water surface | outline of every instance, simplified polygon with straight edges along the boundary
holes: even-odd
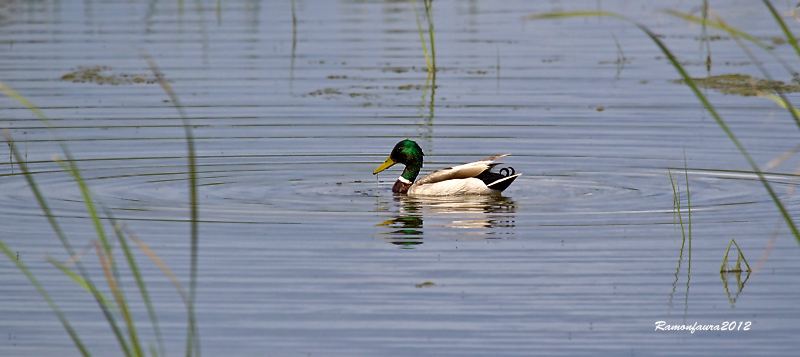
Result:
[[[437,1],[434,5],[437,76],[429,79],[410,2],[295,1],[296,25],[292,22],[292,2],[57,2],[12,2],[0,8],[0,80],[37,104],[54,122],[53,132],[12,98],[0,98],[2,125],[8,127],[73,244],[80,250],[96,238],[75,182],[52,159],[62,141],[69,146],[96,199],[155,250],[188,286],[189,218],[186,147],[181,119],[169,97],[153,80],[143,54],[152,56],[184,106],[196,137],[200,183],[200,267],[196,310],[204,355],[547,355],[793,354],[798,348],[799,247],[744,159],[687,88],[669,81],[679,77],[659,51],[638,29],[611,19],[582,19],[523,22],[522,15],[549,11],[599,9],[625,13],[653,27],[694,76],[740,73],[764,77],[730,37],[711,31],[712,68],[707,72],[700,28],[658,12],[662,4],[620,1],[520,2]],[[0,164],[0,237],[35,272],[95,355],[120,354],[111,331],[89,295],[42,258],[68,259],[34,199],[17,165]],[[398,140],[415,139],[426,153],[424,172],[508,152],[503,161],[523,174],[501,197],[429,199],[396,197],[389,191],[400,170],[371,175]],[[79,353],[38,293],[7,259],[0,259],[0,354],[48,356]],[[760,166],[796,146],[798,130],[790,116],[767,99],[706,92]],[[186,321],[185,308],[170,282],[141,251],[136,254],[149,285],[170,356],[183,353]],[[762,3],[728,1],[711,5],[730,24],[767,41],[781,35]],[[800,162],[795,157],[771,170],[767,176],[792,213],[798,213],[793,174]],[[720,263],[730,240],[734,238],[757,273],[743,274],[741,292],[733,275],[719,275]],[[657,320],[673,324],[721,324],[725,321],[752,322],[750,331],[654,331]],[[688,175],[691,204],[691,242],[687,222],[682,233],[674,208],[669,169],[675,170],[687,220],[684,171]],[[152,340],[146,309],[137,301],[133,306],[142,334]],[[757,51],[773,75],[788,82],[778,64]],[[797,62],[789,45],[775,43],[775,51],[793,64]],[[83,260],[103,280],[94,251]],[[123,277],[126,292],[136,301],[135,283]],[[687,12],[700,3],[680,3],[674,9]],[[75,76],[89,70],[105,80]]]

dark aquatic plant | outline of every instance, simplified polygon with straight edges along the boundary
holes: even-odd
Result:
[[[800,92],[800,85],[794,84],[788,84],[781,81],[768,80],[754,77],[742,74],[724,74],[720,75],[708,76],[704,78],[693,78],[695,84],[702,88],[706,88],[713,89],[725,94],[731,94],[745,96],[763,96],[767,93],[777,92],[782,93]],[[670,82],[681,84],[685,84],[685,80],[680,79],[670,80]]]

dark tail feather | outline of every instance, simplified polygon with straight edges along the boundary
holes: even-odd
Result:
[[[518,174],[510,176],[504,177],[486,185],[491,189],[499,192],[503,191],[511,185],[517,177],[521,176],[523,174]]]

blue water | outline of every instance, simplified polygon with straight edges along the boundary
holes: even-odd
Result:
[[[655,45],[635,27],[611,18],[522,21],[522,15],[552,11],[601,10],[621,12],[651,27],[696,77],[735,73],[765,77],[729,36],[710,29],[712,68],[707,73],[700,27],[661,13],[661,2],[522,2],[434,1],[436,78],[429,78],[410,2],[296,1],[294,28],[291,2],[45,2],[0,4],[0,81],[29,99],[52,120],[52,132],[28,110],[9,97],[0,97],[0,125],[7,127],[64,230],[104,294],[111,297],[92,242],[97,237],[76,184],[52,158],[67,144],[98,202],[152,248],[188,288],[190,236],[186,148],[181,118],[171,99],[153,78],[143,54],[153,58],[184,108],[195,134],[199,175],[200,245],[196,312],[202,353],[206,355],[700,355],[793,355],[798,347],[799,246],[744,158],[687,87],[669,82],[679,77]],[[10,164],[8,145],[0,148],[0,238],[37,276],[94,355],[121,355],[121,350],[92,297],[44,258],[69,259],[42,213],[17,164]],[[422,199],[392,196],[390,189],[400,170],[371,175],[398,140],[417,140],[426,154],[422,173],[507,152],[502,161],[524,174],[499,198]],[[79,355],[62,325],[32,285],[7,258],[0,258],[0,356]],[[760,166],[794,148],[800,133],[790,115],[766,98],[725,95],[707,89],[706,94]],[[133,248],[155,306],[168,355],[184,354],[187,310],[172,283],[142,250]],[[782,35],[762,3],[745,1],[712,2],[711,6],[728,24],[754,34],[794,67],[799,63],[791,47],[771,40]],[[769,170],[767,177],[791,214],[798,216],[795,171],[800,161],[795,157]],[[114,250],[143,344],[156,343],[149,318],[118,247]],[[734,274],[719,275],[720,264],[731,239],[735,239],[755,273],[740,274],[741,292]],[[725,321],[750,322],[750,331],[655,331],[657,320],[672,325],[720,325]],[[62,76],[93,66],[117,85],[73,81]],[[751,48],[776,80],[792,79],[768,54]],[[668,169],[676,173],[682,204],[683,234],[674,205]],[[688,175],[691,209],[690,236],[684,175]],[[668,5],[688,13],[701,2]],[[792,8],[776,1],[776,8],[784,14]],[[784,17],[793,30],[798,22]]]

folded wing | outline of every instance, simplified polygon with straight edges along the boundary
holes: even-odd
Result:
[[[508,155],[510,154],[504,154],[485,159],[449,168],[438,170],[418,180],[415,184],[421,185],[426,184],[430,184],[450,180],[472,178],[477,177],[487,170],[502,163],[495,163],[494,160]]]

